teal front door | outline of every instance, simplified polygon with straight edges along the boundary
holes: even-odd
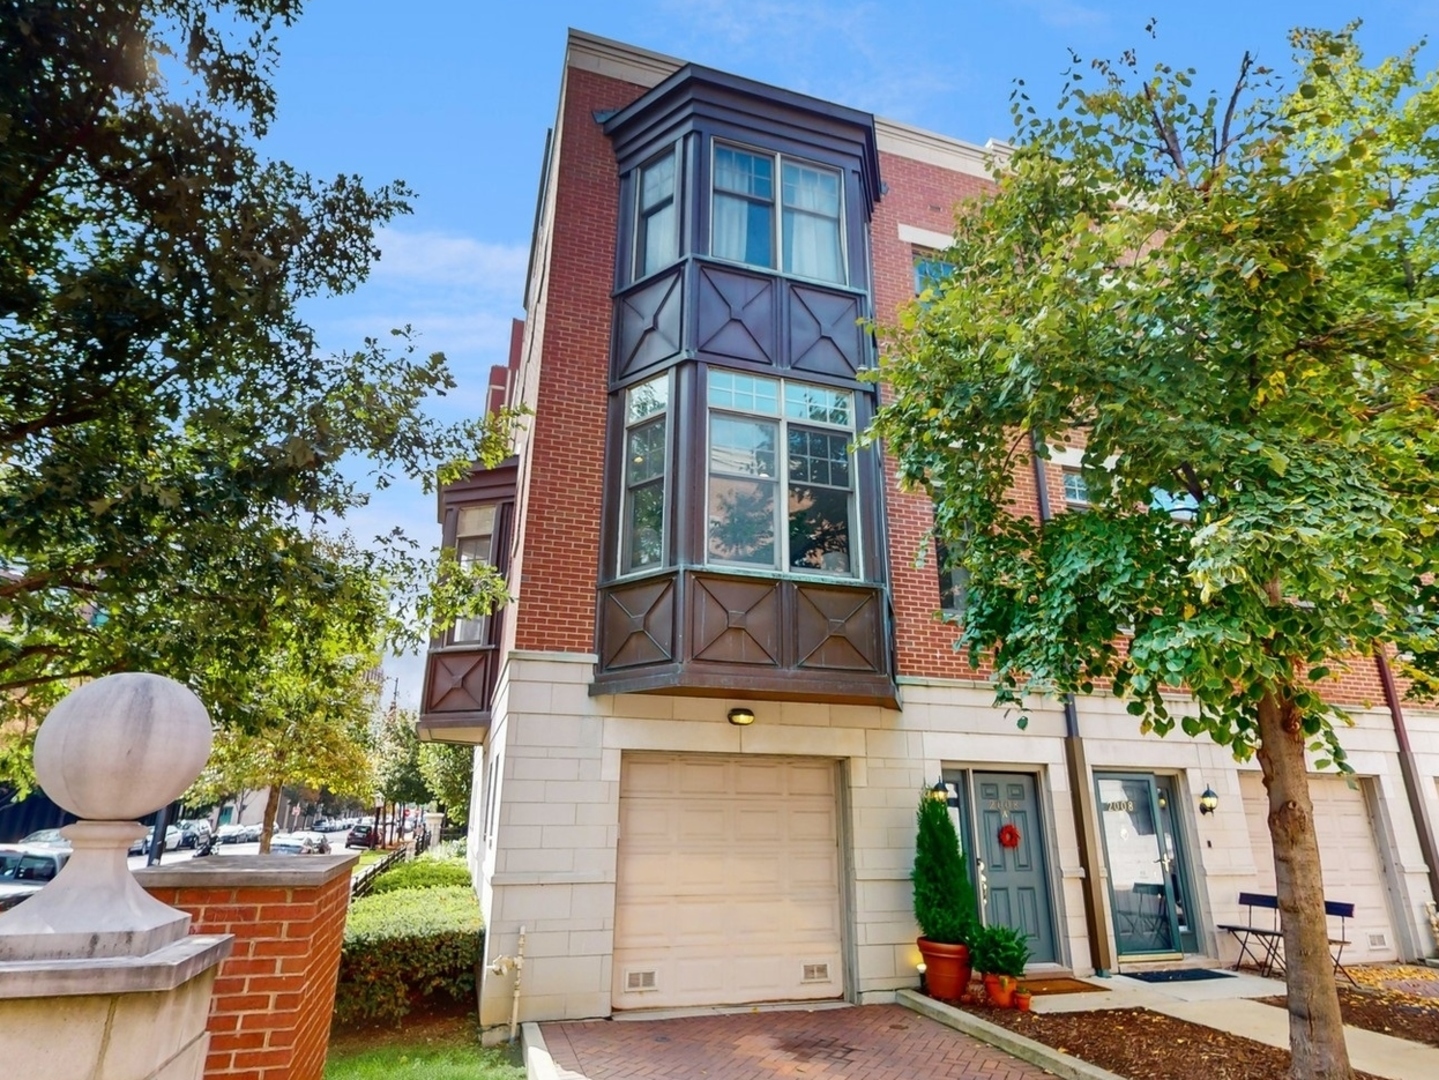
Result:
[[[1118,955],[1162,957],[1181,955],[1183,930],[1192,934],[1182,877],[1182,862],[1170,814],[1172,788],[1148,774],[1096,774],[1098,808],[1104,842]]]
[[[1052,920],[1043,831],[1034,775],[1025,773],[977,773],[972,774],[975,825],[976,881],[985,922],[989,925],[1006,925],[1023,931],[1028,936],[1032,962],[1054,962],[1057,958]]]

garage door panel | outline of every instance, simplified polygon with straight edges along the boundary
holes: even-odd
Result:
[[[1355,903],[1355,916],[1345,927],[1348,942],[1344,953],[1345,961],[1366,962],[1395,959],[1398,955],[1388,905],[1388,891],[1376,835],[1372,826],[1362,789],[1350,788],[1344,778],[1326,776],[1309,779],[1326,900]],[[1267,823],[1268,797],[1258,773],[1245,772],[1239,776],[1256,868],[1256,882],[1261,891],[1274,892],[1275,884],[1272,849]],[[1330,919],[1331,930],[1337,935],[1340,925],[1337,919]]]
[[[838,834],[833,762],[786,759],[695,758],[681,755],[626,755],[622,772],[620,856],[616,908],[614,1004],[616,1009],[834,998],[842,993]],[[641,777],[639,791],[629,780]]]
[[[779,795],[784,793],[785,786],[784,777],[786,770],[779,762],[742,762],[735,765],[735,791],[742,795]]]
[[[680,790],[687,792],[692,796],[711,794],[723,794],[730,790],[731,785],[728,768],[724,762],[688,759],[676,761],[675,766],[671,771]],[[674,794],[674,788],[670,788],[670,794]]]

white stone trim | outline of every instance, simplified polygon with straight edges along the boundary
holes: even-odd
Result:
[[[566,65],[650,88],[656,85],[685,65],[683,60],[570,28],[567,42]]]
[[[933,250],[942,251],[950,247],[954,239],[952,235],[901,223],[898,227],[898,236],[901,241],[915,246]]]
[[[991,139],[983,146],[929,131],[896,121],[876,117],[875,128],[879,151],[937,166],[948,170],[989,180],[993,178],[990,161],[1003,166],[1013,149],[1007,144]]]

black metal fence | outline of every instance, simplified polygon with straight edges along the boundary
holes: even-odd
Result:
[[[353,875],[351,882],[351,899],[357,899],[369,894],[379,876],[410,857],[410,848],[406,845],[396,849],[381,859]]]

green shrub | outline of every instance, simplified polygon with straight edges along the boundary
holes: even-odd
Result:
[[[341,1024],[375,1020],[400,1021],[421,999],[461,1002],[473,995],[483,937],[478,901],[469,885],[422,889],[408,888],[354,900],[348,915],[340,964],[334,1019]]]
[[[975,897],[969,882],[966,863],[960,849],[958,836],[945,801],[931,797],[929,789],[922,792],[916,815],[917,830],[915,858],[912,873],[914,914],[925,938],[941,944],[968,944],[976,919]]]
[[[1027,937],[1023,932],[1004,925],[992,925],[977,929],[970,946],[973,967],[984,974],[1005,975],[1017,978],[1022,976],[1030,955]]]
[[[468,866],[462,861],[421,858],[398,864],[377,878],[370,890],[370,896],[401,890],[472,885]]]

